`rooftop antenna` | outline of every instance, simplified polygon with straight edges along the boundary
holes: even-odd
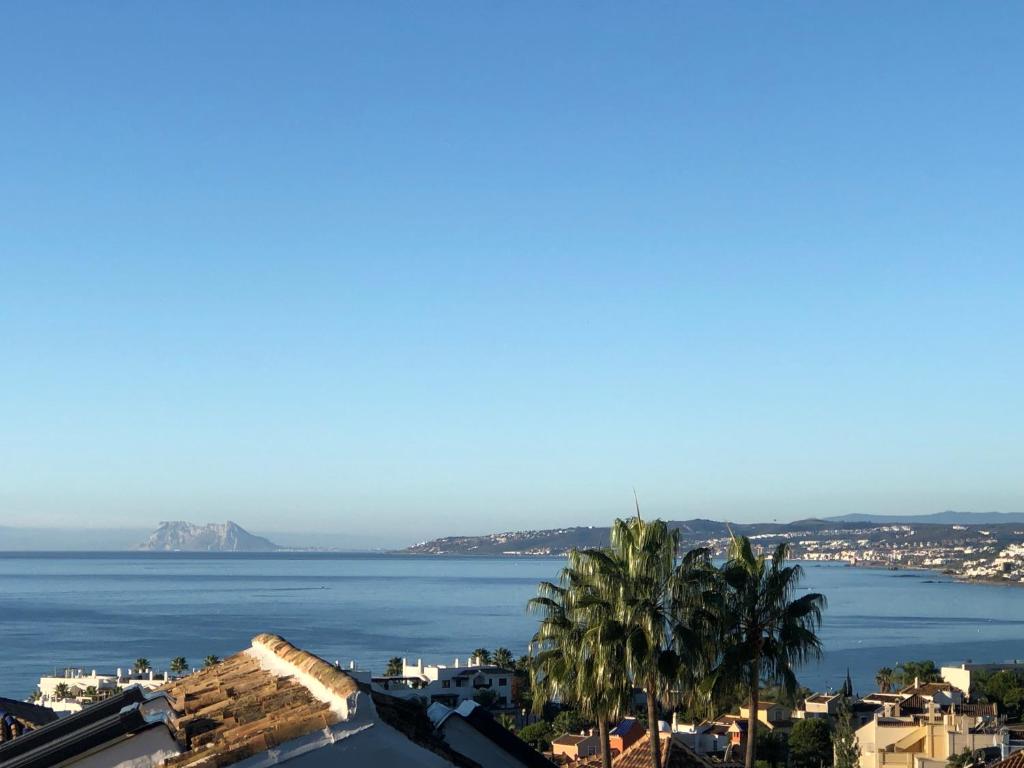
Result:
[[[637,520],[642,523],[642,520],[639,505],[638,498],[636,490],[634,485],[633,490]]]

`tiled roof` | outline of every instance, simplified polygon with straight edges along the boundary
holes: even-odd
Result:
[[[566,733],[552,740],[551,744],[568,745],[575,745],[587,740],[587,739],[591,738],[589,735],[573,734]]]
[[[1024,768],[1024,751],[1019,751],[1011,754],[1009,757],[994,764],[989,768]]]
[[[660,734],[661,742],[660,758],[663,768],[709,768],[710,762],[697,754],[678,739],[664,733]],[[613,768],[650,768],[652,761],[649,737],[645,734],[633,745],[613,759]]]
[[[0,697],[0,715],[8,713],[32,728],[36,728],[58,719],[56,713],[50,708],[26,702]]]
[[[174,682],[164,688],[171,696],[179,713],[177,737],[188,747],[188,751],[165,762],[167,767],[221,768],[299,737],[329,727],[340,719],[329,703],[318,698],[293,675],[279,675],[265,669],[256,654],[246,650],[212,667]],[[276,636],[261,635],[254,639],[254,647],[259,643],[287,663],[293,665],[329,690],[344,696],[359,690],[354,680],[317,657],[298,649]]]

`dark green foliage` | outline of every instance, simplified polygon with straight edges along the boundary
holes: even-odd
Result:
[[[834,768],[858,768],[860,757],[860,748],[855,736],[851,712],[848,703],[844,700],[841,704],[836,720],[835,730],[832,737],[834,752]]]
[[[393,677],[401,676],[403,672],[403,659],[399,657],[392,657],[387,662],[384,676]]]
[[[786,738],[782,733],[760,730],[756,737],[757,742],[756,746],[757,760],[758,765],[763,764],[769,768],[776,768],[780,765],[785,765],[787,757],[787,743]]]
[[[547,721],[541,720],[538,722],[525,726],[518,731],[517,736],[537,750],[542,752],[551,748],[551,740],[558,734],[554,734],[551,726]]]
[[[497,702],[498,696],[495,691],[488,689],[482,689],[474,695],[473,700],[478,704],[488,709],[493,709]]]
[[[577,710],[571,709],[565,709],[558,713],[553,722],[553,728],[556,734],[560,735],[566,733],[578,734],[592,725],[592,721],[585,719]]]
[[[1022,704],[1024,704],[1024,670],[1015,669],[991,672],[985,671],[976,672],[971,694],[989,703],[995,703],[999,710],[1000,714],[1004,714],[1013,720],[1019,719],[1022,714]]]
[[[941,681],[941,672],[932,660],[901,662],[896,669],[896,680],[904,686],[913,685],[916,679],[921,683]]]
[[[827,719],[809,718],[796,721],[789,737],[790,768],[822,768],[822,766],[831,766],[833,761],[833,747],[831,733]]]

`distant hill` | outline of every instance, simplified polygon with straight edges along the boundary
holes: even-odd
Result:
[[[148,533],[145,529],[26,528],[0,526],[0,551],[129,551],[137,548],[139,540]]]
[[[213,523],[202,525],[181,521],[161,522],[159,527],[139,549],[147,551],[198,551],[221,552],[265,552],[278,551],[280,547],[267,539],[250,533],[232,521],[221,524]]]
[[[1024,513],[980,512],[961,512],[949,510],[944,512],[921,515],[889,515],[851,514],[827,518],[827,520],[834,522],[865,523],[884,524],[897,523],[953,525],[985,525],[1018,524],[1024,523]]]

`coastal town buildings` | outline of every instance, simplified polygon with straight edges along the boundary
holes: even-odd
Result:
[[[170,679],[168,671],[158,675],[152,669],[140,670],[119,668],[113,673],[99,673],[94,669],[89,672],[75,668],[66,668],[58,674],[40,676],[38,686],[39,696],[37,703],[53,710],[58,713],[68,713],[79,712],[88,705],[132,686],[138,686],[144,690],[154,690],[166,684]]]
[[[255,636],[250,647],[219,663],[148,692],[136,684],[78,711],[0,745],[0,766],[6,768],[220,768],[235,765],[286,765],[301,768],[404,766],[412,768],[550,768],[551,764],[495,721],[483,708],[469,703],[456,710],[434,709],[431,717],[418,703],[387,695],[347,674],[344,670],[294,646],[277,635]],[[453,744],[475,755],[471,758]]]
[[[472,656],[463,663],[457,657],[452,666],[424,664],[420,658],[415,664],[409,664],[407,659],[403,659],[402,674],[397,676],[373,676],[372,681],[375,688],[396,697],[418,699],[428,704],[439,703],[455,708],[464,702],[485,698],[494,709],[506,709],[512,706],[513,698],[514,670],[486,663]]]

